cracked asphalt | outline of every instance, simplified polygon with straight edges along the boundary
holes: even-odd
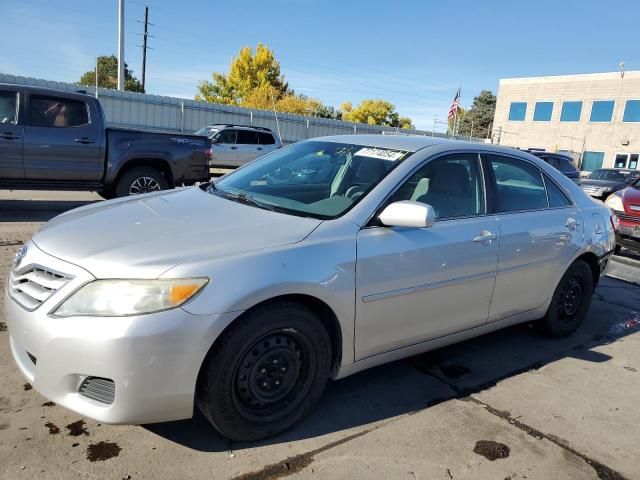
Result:
[[[21,376],[10,355],[9,336],[0,312],[0,479],[72,479],[81,478],[144,479],[200,478],[215,479],[335,478],[478,479],[599,479],[603,480],[640,479],[640,286],[603,276],[593,299],[587,320],[577,333],[566,339],[549,340],[525,324],[367,371],[330,384],[316,412],[292,430],[274,439],[252,444],[231,442],[219,436],[199,415],[191,420],[141,426],[109,426],[87,419],[56,405],[39,395]],[[99,198],[87,193],[0,192],[0,288],[18,246],[44,221],[62,211]],[[627,274],[640,283],[640,261],[627,254]]]

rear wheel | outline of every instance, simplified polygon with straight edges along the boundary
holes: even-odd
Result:
[[[323,324],[315,313],[303,305],[291,302],[276,302],[253,310],[237,321],[216,343],[207,357],[200,373],[196,395],[196,404],[207,419],[226,437],[241,441],[254,441],[275,435],[288,429],[308,414],[318,401],[327,381],[331,364],[331,345],[329,336]]]
[[[169,188],[169,184],[167,180],[161,172],[151,167],[136,167],[124,173],[117,182],[115,189],[115,193],[117,197],[147,193],[163,190]]]
[[[565,273],[555,291],[547,314],[541,321],[541,327],[552,337],[564,337],[575,331],[583,321],[586,316],[589,307],[594,286],[593,276],[590,266],[582,260],[576,260]]]

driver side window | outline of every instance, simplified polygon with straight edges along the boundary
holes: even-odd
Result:
[[[220,132],[217,137],[218,143],[223,144],[235,144],[236,142],[236,130],[225,130],[221,132]]]
[[[407,200],[428,204],[434,208],[436,220],[441,219],[481,215],[485,213],[484,191],[477,154],[452,154],[430,161],[416,172],[392,197],[392,202]]]

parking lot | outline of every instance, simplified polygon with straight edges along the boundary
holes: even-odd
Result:
[[[355,477],[425,479],[592,479],[611,480],[640,478],[640,340],[640,287],[640,259],[627,252],[617,264],[619,275],[628,281],[603,277],[594,296],[586,323],[571,338],[550,340],[525,324],[456,345],[373,369],[330,384],[316,412],[285,435],[255,444],[234,443],[222,438],[199,415],[190,420],[151,425],[131,426],[102,425],[50,403],[27,384],[12,360],[4,318],[0,320],[0,479],[44,478],[53,479],[92,478],[135,479],[148,478],[351,478]],[[16,251],[37,227],[60,212],[101,199],[96,194],[68,192],[0,192],[0,287]]]

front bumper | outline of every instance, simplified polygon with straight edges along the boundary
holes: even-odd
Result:
[[[80,317],[58,318],[48,315],[52,305],[59,303],[66,294],[58,292],[34,311],[28,311],[10,297],[7,288],[4,293],[5,316],[8,326],[12,353],[20,370],[37,391],[54,402],[84,415],[105,423],[122,424],[138,424],[189,418],[193,415],[194,396],[198,372],[210,347],[233,314],[194,315],[180,309],[146,315],[125,317]],[[81,383],[89,376],[111,379],[116,387],[112,403],[103,403],[79,393]]]

